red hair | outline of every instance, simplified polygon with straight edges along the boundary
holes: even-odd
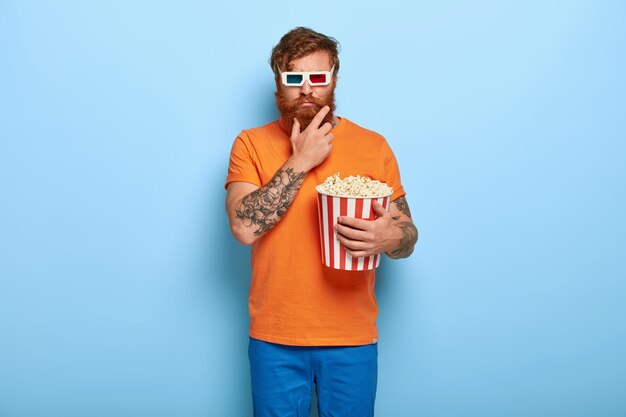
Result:
[[[270,57],[269,62],[278,82],[279,78],[278,70],[285,71],[291,70],[290,65],[291,61],[311,54],[320,51],[327,51],[330,56],[330,65],[334,67],[335,74],[337,74],[339,69],[339,60],[338,56],[339,44],[335,39],[314,31],[306,27],[296,27],[284,35],[273,49]]]

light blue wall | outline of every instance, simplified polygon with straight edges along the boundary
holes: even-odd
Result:
[[[273,80],[266,62],[272,45],[291,27],[304,24],[336,37],[343,45],[337,113],[385,135],[397,155],[420,240],[411,259],[383,262],[377,285],[380,308],[380,367],[377,416],[478,417],[626,416],[626,197],[626,5],[620,1],[581,1],[307,2],[128,2],[0,1],[0,417],[61,416],[247,416],[251,410],[247,356],[249,250],[230,238],[223,203],[228,152],[238,131],[273,120]]]

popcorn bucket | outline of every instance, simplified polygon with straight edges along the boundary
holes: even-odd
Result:
[[[347,253],[345,248],[338,240],[334,228],[340,215],[367,220],[373,220],[377,218],[371,203],[376,200],[387,210],[389,209],[391,194],[383,197],[341,197],[323,193],[316,187],[320,234],[322,262],[325,266],[336,269],[354,271],[370,270],[379,267],[381,254],[364,257],[353,257]]]

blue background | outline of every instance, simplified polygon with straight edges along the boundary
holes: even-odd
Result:
[[[230,145],[240,131],[275,119],[273,78],[267,60],[272,47],[289,28],[304,24],[338,39],[342,45],[340,78],[337,90],[338,114],[385,135],[397,155],[420,240],[411,259],[383,262],[377,284],[380,313],[378,416],[481,417],[626,416],[626,197],[626,75],[626,3],[619,1],[476,1],[345,3],[154,1],[0,1],[0,416],[246,416],[251,409],[247,355],[249,248],[239,245],[228,233],[223,187]]]

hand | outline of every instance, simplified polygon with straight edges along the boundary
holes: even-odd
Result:
[[[327,122],[320,126],[321,123],[330,110],[329,106],[324,106],[316,115],[304,131],[300,132],[300,123],[295,117],[290,139],[292,146],[292,161],[301,169],[307,172],[323,162],[329,155],[332,149],[331,142],[333,138],[333,134],[328,133],[332,128],[331,124]]]
[[[390,213],[386,210],[375,200],[372,206],[378,218],[374,220],[365,220],[344,216],[338,217],[338,223],[335,227],[339,241],[346,249],[347,253],[354,257],[361,257],[374,255],[394,249],[397,247],[402,237],[401,231],[396,227]]]

